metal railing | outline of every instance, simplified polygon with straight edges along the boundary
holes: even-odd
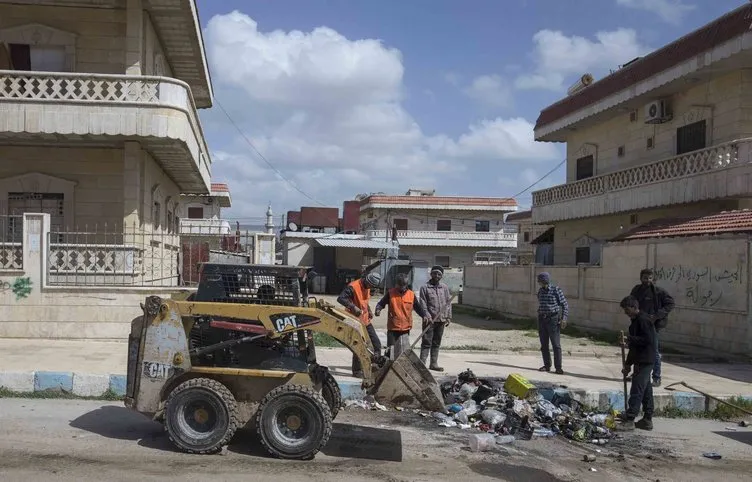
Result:
[[[407,230],[397,232],[397,238],[441,240],[471,240],[494,241],[516,241],[516,233],[500,232],[485,232],[463,231],[425,231]],[[385,239],[387,235],[387,230],[369,230],[366,234],[369,239]]]
[[[211,230],[180,234],[159,228],[154,229],[137,225],[125,226],[103,224],[71,230],[53,228],[49,233],[48,250],[47,283],[51,286],[79,286],[166,287],[195,286],[198,282],[200,264],[206,262],[237,263],[251,263],[253,258],[253,233],[218,234]]]
[[[739,157],[739,145],[752,142],[752,138],[745,138],[661,160],[610,173],[556,186],[539,191],[533,192],[533,206],[541,206],[594,196],[616,191],[629,189],[648,184],[667,181],[722,169],[749,162],[750,159]]]
[[[4,271],[19,270],[23,270],[23,216],[13,215],[0,215],[0,270]]]

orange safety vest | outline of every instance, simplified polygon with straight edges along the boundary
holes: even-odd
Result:
[[[360,321],[366,326],[370,324],[371,322],[369,318],[369,309],[368,311],[370,296],[370,289],[365,287],[360,279],[359,279],[348,284],[353,289],[354,295],[353,304],[361,309]]]
[[[403,294],[396,288],[389,289],[388,320],[387,329],[391,331],[410,331],[412,327],[412,319],[413,305],[415,301],[415,295],[413,291],[408,289]]]

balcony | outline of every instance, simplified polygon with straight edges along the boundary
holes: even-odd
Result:
[[[225,220],[215,219],[180,219],[180,234],[185,235],[200,236],[204,235],[208,236],[227,235],[231,234],[231,227],[229,222]]]
[[[136,140],[148,151],[185,193],[209,194],[210,190],[210,156],[189,86],[180,80],[162,77],[64,73],[0,71],[0,142],[46,145],[90,145],[120,147],[125,140]]]
[[[752,196],[752,185],[746,181],[752,171],[752,138],[745,138],[662,160],[538,191],[533,193],[533,222],[537,224],[615,214],[644,209],[664,207],[695,202]]]
[[[432,246],[455,247],[494,248],[515,248],[517,243],[517,235],[512,233],[488,232],[448,231],[424,231],[408,230],[397,232],[397,240],[401,246]],[[387,236],[387,230],[371,230],[366,233],[368,239],[386,240]]]

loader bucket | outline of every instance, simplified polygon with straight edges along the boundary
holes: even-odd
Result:
[[[445,406],[439,386],[430,372],[412,350],[406,350],[397,359],[388,361],[377,376],[375,385],[369,392],[378,402],[408,408],[421,408],[427,410],[444,412]]]

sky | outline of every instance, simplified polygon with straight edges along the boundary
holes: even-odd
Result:
[[[565,159],[565,144],[534,142],[533,127],[540,110],[566,96],[566,90],[586,72],[599,79],[626,62],[664,45],[747,2],[739,0],[197,0],[215,96],[214,107],[199,112],[212,156],[212,181],[229,183],[233,205],[222,217],[250,225],[262,220],[269,202],[276,215],[305,206],[340,206],[360,193],[404,194],[409,188],[435,189],[437,195],[513,197],[522,209],[530,208],[531,192],[565,182],[564,166],[540,180]]]

